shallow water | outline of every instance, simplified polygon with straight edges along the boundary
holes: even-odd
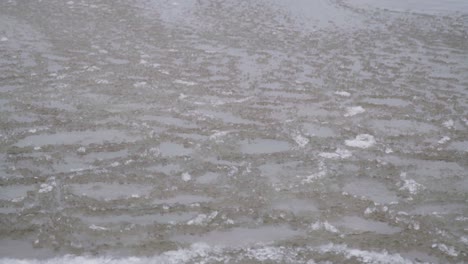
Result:
[[[467,142],[468,134],[468,9],[466,1],[412,1],[325,0],[169,1],[165,0],[29,1],[0,1],[0,263],[407,263],[464,263],[468,257],[468,173]]]

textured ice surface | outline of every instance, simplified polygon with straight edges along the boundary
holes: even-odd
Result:
[[[49,1],[0,1],[0,263],[422,263],[464,263],[467,258],[467,218],[466,194],[468,190],[467,135],[468,59],[466,1],[281,0],[208,0],[196,1],[137,0]]]
[[[224,247],[239,247],[257,244],[267,244],[291,238],[291,237],[300,236],[301,233],[284,226],[266,226],[258,228],[236,228],[224,231],[213,231],[202,236],[190,235],[175,236],[175,241],[187,243],[206,243],[210,245]]]
[[[268,139],[254,139],[256,140],[251,140],[243,141],[241,144],[241,152],[248,154],[266,154],[287,151],[290,147],[288,143],[283,141],[274,140]]]
[[[17,142],[15,145],[19,147],[32,146],[59,145],[68,145],[79,144],[83,145],[96,144],[101,144],[107,142],[130,142],[135,141],[139,138],[129,135],[123,131],[111,130],[101,130],[99,131],[73,131],[63,132],[52,134],[31,135]]]
[[[343,191],[357,196],[364,197],[378,203],[382,203],[382,204],[394,202],[398,200],[396,194],[388,190],[384,184],[376,180],[364,179],[359,179],[359,178],[351,181],[344,186]]]

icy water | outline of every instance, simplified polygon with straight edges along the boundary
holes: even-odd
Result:
[[[274,0],[185,0],[71,0],[38,0],[32,1],[0,0],[0,263],[434,263],[468,263],[468,7],[466,1]]]

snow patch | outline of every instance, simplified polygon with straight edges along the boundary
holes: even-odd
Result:
[[[443,252],[444,253],[448,255],[453,257],[457,257],[458,256],[458,252],[456,251],[454,247],[448,246],[444,244],[440,243],[436,243],[432,245],[432,248],[436,248]]]
[[[103,79],[99,79],[95,81],[97,84],[108,84],[111,83],[107,80]]]
[[[136,88],[141,88],[146,86],[147,84],[147,82],[143,81],[139,82],[137,82],[132,85]]]
[[[94,225],[89,226],[89,228],[93,230],[100,231],[108,230],[107,228],[99,226],[92,224]]]
[[[187,182],[191,180],[192,179],[191,175],[187,172],[186,172],[182,174],[181,177],[184,182]]]
[[[96,66],[87,66],[85,67],[86,71],[91,72],[97,71],[101,69],[100,68]]]
[[[448,120],[444,122],[443,121],[443,126],[449,129],[452,129],[454,126],[454,121],[450,119],[451,120]]]
[[[188,81],[180,80],[176,80],[172,83],[179,84],[188,86],[192,86],[197,85],[195,84],[197,83]]]
[[[218,214],[218,213],[219,212],[215,211],[208,215],[204,214],[200,214],[195,217],[187,222],[187,225],[203,225],[208,223],[212,221]]]
[[[333,94],[338,95],[344,97],[349,97],[352,95],[348,92],[344,91],[337,91]]]
[[[358,262],[365,263],[393,264],[397,263],[400,264],[412,264],[412,261],[404,258],[398,254],[391,254],[386,251],[380,252],[369,251],[357,249],[351,249],[344,245],[337,245],[330,243],[330,244],[319,247],[318,251],[322,253],[333,253],[337,254],[344,255],[347,259],[356,258]]]
[[[285,253],[283,249],[284,248],[271,247],[267,246],[269,247],[265,247],[248,249],[246,253],[246,257],[249,259],[254,259],[261,262],[272,262],[270,261],[276,262],[284,258],[285,257]]]
[[[408,191],[410,194],[414,195],[425,189],[425,187],[421,184],[417,183],[417,182],[411,179],[407,179],[406,177],[406,173],[404,172],[400,174],[400,177],[403,182],[401,187],[400,190]]]
[[[325,166],[323,162],[324,161],[320,161],[319,167],[319,171],[306,177],[306,178],[302,180],[302,184],[311,183],[315,181],[316,180],[323,178],[327,175],[327,171]]]
[[[352,152],[348,150],[339,148],[334,152],[324,152],[319,154],[319,156],[324,158],[331,159],[343,159],[348,158],[352,156]]]
[[[55,178],[51,178],[47,180],[47,182],[40,185],[39,193],[47,193],[52,191],[56,185]]]
[[[354,106],[356,107],[347,107],[346,109],[346,113],[344,115],[345,117],[349,117],[357,115],[365,112],[365,109],[363,107],[359,106]]]
[[[299,147],[303,148],[304,147],[309,143],[309,139],[308,139],[303,136],[299,134],[298,134],[293,138],[295,142],[299,145]]]
[[[208,138],[211,140],[213,140],[219,143],[219,142],[223,142],[220,138],[224,137],[225,136],[229,133],[231,132],[228,131],[217,131]]]
[[[328,221],[323,222],[317,221],[317,222],[313,224],[310,226],[312,230],[316,230],[315,231],[324,229],[325,230],[329,232],[335,233],[339,233],[339,230],[335,227],[329,223],[328,222]]]
[[[461,237],[460,238],[460,242],[464,243],[464,244],[468,245],[468,236],[463,236]]]
[[[451,138],[447,136],[445,136],[441,138],[438,142],[438,144],[443,144],[451,140]]]
[[[363,149],[368,148],[372,146],[376,143],[374,136],[367,134],[358,134],[355,139],[345,140],[345,144],[348,146],[352,147],[361,148]]]
[[[414,262],[404,258],[398,254],[391,254],[386,251],[378,252],[349,248],[345,245],[341,244],[336,245],[332,243],[316,247],[300,247],[292,248],[281,246],[269,246],[265,245],[238,249],[224,249],[218,246],[211,246],[205,243],[194,243],[188,248],[181,249],[165,252],[160,255],[149,257],[138,257],[134,256],[126,257],[104,256],[80,256],[68,255],[47,259],[40,260],[36,259],[20,259],[0,258],[0,263],[11,264],[57,264],[61,263],[74,264],[92,264],[96,263],[117,264],[125,264],[129,263],[134,264],[161,263],[173,264],[182,263],[232,263],[230,262],[243,263],[257,262],[266,263],[302,263],[313,264],[317,263],[312,259],[303,260],[304,253],[310,251],[325,255],[340,255],[349,260],[361,263],[398,264],[409,264]],[[333,262],[327,261],[320,261],[319,263],[328,264]],[[234,253],[236,255],[234,259],[232,257]]]
[[[367,207],[364,212],[365,215],[369,215],[374,213],[377,212],[377,208],[376,207],[372,207],[371,209],[371,207]]]

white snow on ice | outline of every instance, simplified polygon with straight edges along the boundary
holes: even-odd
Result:
[[[352,107],[347,107],[346,109],[346,113],[344,115],[345,117],[349,117],[357,115],[365,112],[365,109],[363,107],[359,106],[356,106]]]
[[[309,142],[309,139],[308,139],[303,136],[299,134],[295,135],[297,136],[294,136],[294,140],[301,148],[306,146]]]
[[[333,94],[345,97],[349,97],[352,95],[348,92],[344,91],[337,91]]]
[[[343,159],[348,158],[352,156],[352,152],[348,150],[339,148],[334,152],[324,152],[319,154],[319,156],[324,158],[331,159],[339,159],[339,158]]]
[[[368,148],[372,146],[376,143],[374,136],[367,134],[358,134],[355,139],[345,140],[345,144],[348,146],[352,147],[361,148],[363,149]]]

